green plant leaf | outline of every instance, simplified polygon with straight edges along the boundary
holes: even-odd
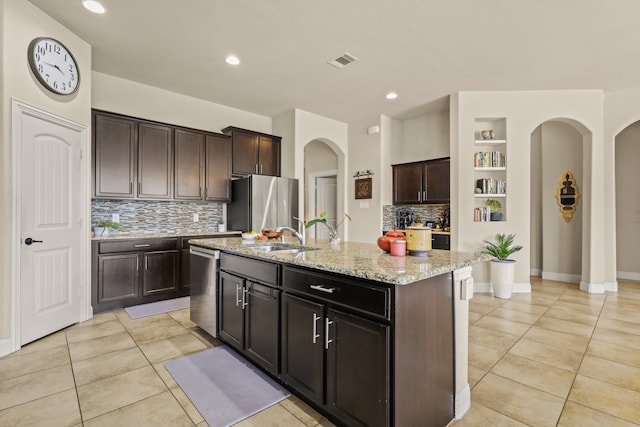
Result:
[[[503,234],[496,234],[494,241],[490,241],[484,240],[485,246],[484,252],[500,260],[507,260],[509,256],[516,252],[520,251],[523,247],[519,245],[514,245],[515,234],[511,234],[507,235]]]

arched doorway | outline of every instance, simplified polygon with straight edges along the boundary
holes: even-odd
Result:
[[[532,276],[540,276],[545,279],[574,283],[581,283],[583,276],[583,241],[588,232],[584,215],[585,196],[588,201],[588,177],[590,172],[586,166],[585,152],[589,153],[590,133],[583,125],[572,120],[557,119],[545,121],[531,133],[531,189],[530,267]],[[580,195],[573,218],[568,222],[563,216],[555,195],[566,170],[571,170]]]
[[[623,129],[615,138],[615,189],[616,253],[616,277],[620,279],[635,280],[640,280],[640,224],[640,190],[637,185],[640,180],[640,168],[638,168],[638,159],[640,159],[640,120]]]
[[[304,203],[305,213],[304,217],[308,220],[319,216],[321,212],[326,211],[328,221],[335,226],[338,215],[338,184],[340,180],[338,175],[339,157],[332,147],[323,140],[315,139],[306,144],[304,148],[304,173],[305,187]],[[321,226],[316,226],[308,230],[308,238],[328,239],[328,228]]]

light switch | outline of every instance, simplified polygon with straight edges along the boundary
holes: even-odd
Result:
[[[359,201],[359,208],[365,208],[363,209],[369,208],[369,202],[365,201],[361,201],[360,203]]]
[[[112,221],[115,222],[119,222],[120,220],[119,218],[119,214],[117,213],[113,213],[112,216]]]
[[[199,222],[199,215],[196,213],[194,213],[193,216],[193,222]]]

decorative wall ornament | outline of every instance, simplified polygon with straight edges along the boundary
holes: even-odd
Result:
[[[355,199],[372,199],[372,178],[363,178],[361,179],[355,179]]]
[[[580,195],[576,185],[575,179],[571,171],[567,169],[561,175],[555,195],[561,213],[566,222],[570,222],[573,218],[578,202]]]

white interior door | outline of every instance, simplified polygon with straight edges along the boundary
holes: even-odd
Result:
[[[337,218],[337,198],[336,194],[337,188],[337,176],[332,176],[328,177],[316,177],[316,208],[315,217],[319,217],[320,213],[327,211],[327,222],[335,227]],[[328,228],[321,224],[315,225],[316,231],[315,238],[328,240]]]
[[[19,340],[22,345],[82,320],[85,292],[88,292],[85,277],[87,258],[85,236],[86,225],[82,224],[85,214],[86,185],[82,181],[87,179],[82,169],[86,166],[82,151],[83,141],[87,132],[65,126],[60,122],[50,121],[24,113],[20,113],[19,198],[18,210],[20,239],[19,264]]]

